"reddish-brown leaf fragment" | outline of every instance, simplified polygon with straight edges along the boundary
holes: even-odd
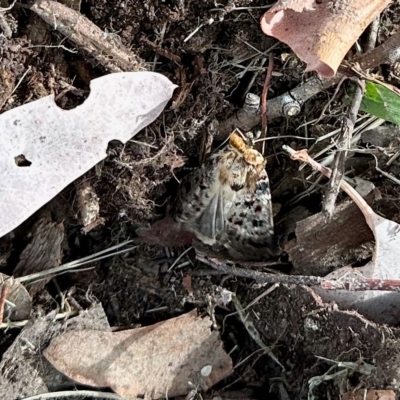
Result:
[[[306,0],[280,0],[262,16],[261,27],[265,34],[272,36],[289,45],[299,58],[308,64],[306,71],[317,71],[320,76],[329,78],[333,77],[345,55],[364,30],[391,1],[387,0],[355,0],[351,1],[345,0],[328,1]]]
[[[191,312],[181,316],[146,327],[113,333],[87,330],[69,332],[56,337],[44,353],[45,357],[60,371],[72,379],[86,385],[110,388],[120,395],[128,398],[146,394],[153,399],[183,395],[189,391],[188,380],[206,390],[222,379],[232,373],[232,361],[222,348],[222,344],[218,332],[210,330],[211,324],[210,318],[199,318],[196,312]],[[211,366],[211,373],[206,377],[201,372],[205,366]]]

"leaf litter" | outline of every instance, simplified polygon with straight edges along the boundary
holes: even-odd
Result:
[[[328,279],[334,279],[339,281],[343,278],[358,280],[362,281],[363,277],[382,280],[400,280],[400,225],[375,213],[369,205],[351,185],[342,180],[340,186],[352,199],[363,214],[368,225],[374,234],[375,242],[375,250],[372,261],[362,267],[357,268],[343,267],[324,277]],[[328,291],[318,288],[314,290],[326,301],[334,301],[341,307],[345,309],[355,309],[373,321],[394,325],[400,323],[400,294],[392,291],[378,291],[370,290],[355,292],[343,290]],[[331,176],[331,170],[321,165],[308,156],[307,151],[303,150],[298,152],[291,152],[293,159],[300,160],[309,164],[315,169],[327,176]],[[390,282],[387,283],[390,288]]]
[[[156,13],[149,0],[145,0],[146,7],[130,8],[129,3],[123,12],[117,5],[107,8],[105,0],[87,8],[92,14],[88,13],[89,18],[82,18],[80,26],[80,12],[68,13],[66,7],[52,1],[36,0],[32,9],[36,12],[55,29],[67,36],[72,43],[91,55],[107,71],[126,70],[126,64],[119,62],[132,56],[144,68],[144,59],[157,70],[161,71],[173,81],[178,81],[184,89],[174,104],[180,104],[176,109],[172,108],[176,114],[166,112],[164,121],[159,121],[142,135],[143,142],[132,143],[121,149],[113,148],[108,159],[96,167],[96,175],[87,175],[82,180],[92,180],[90,187],[90,199],[79,199],[80,221],[63,220],[69,243],[63,256],[68,260],[75,258],[71,249],[83,248],[87,243],[74,233],[73,224],[88,225],[82,232],[88,236],[84,238],[101,245],[112,237],[113,241],[125,240],[132,231],[129,226],[133,221],[127,221],[124,209],[119,208],[118,197],[123,186],[122,194],[130,186],[132,207],[139,209],[142,193],[149,193],[149,187],[157,183],[157,174],[148,176],[139,165],[147,163],[155,168],[161,158],[143,158],[146,152],[139,150],[140,146],[146,146],[152,134],[158,139],[151,141],[153,148],[158,148],[157,143],[164,133],[171,145],[162,150],[169,152],[176,149],[184,155],[198,155],[199,139],[202,135],[209,136],[200,140],[208,145],[205,153],[209,151],[217,119],[221,121],[221,126],[226,125],[226,110],[234,111],[227,106],[223,93],[230,85],[239,88],[239,97],[243,99],[246,94],[241,92],[249,76],[243,79],[243,70],[250,73],[251,90],[258,91],[261,85],[257,80],[266,52],[270,47],[271,43],[267,37],[262,37],[255,28],[253,36],[248,26],[260,17],[265,4],[259,7],[252,5],[246,0],[239,2],[245,7],[236,7],[230,3],[226,6],[213,4],[186,5],[181,1],[172,12],[169,4],[158,4]],[[176,265],[182,254],[182,249],[155,250],[151,247],[130,248],[131,253],[101,263],[101,267],[95,269],[100,278],[95,283],[95,292],[105,304],[108,316],[118,328],[126,325],[131,326],[133,322],[158,322],[173,314],[181,314],[185,312],[184,302],[201,307],[206,302],[214,326],[217,328],[221,312],[215,308],[217,304],[222,306],[224,310],[230,307],[229,302],[220,304],[214,294],[228,287],[238,292],[242,304],[252,306],[252,316],[243,314],[243,324],[248,325],[246,321],[250,321],[261,341],[268,346],[272,344],[271,355],[275,355],[289,373],[286,377],[282,368],[276,371],[276,362],[269,364],[272,360],[265,360],[265,351],[253,362],[248,362],[246,357],[238,363],[236,377],[240,374],[239,383],[243,377],[252,377],[246,383],[248,388],[262,385],[276,393],[276,386],[270,378],[278,378],[280,382],[279,387],[280,398],[288,398],[288,393],[293,393],[294,398],[304,398],[304,390],[301,396],[296,388],[302,387],[311,374],[317,378],[325,376],[330,369],[326,367],[327,360],[315,362],[315,354],[335,359],[344,357],[352,365],[357,365],[359,355],[373,359],[376,364],[377,376],[369,380],[357,381],[357,387],[364,385],[382,386],[395,385],[399,378],[395,370],[399,360],[386,360],[396,347],[397,329],[384,329],[364,319],[356,313],[346,312],[338,312],[334,307],[324,303],[310,290],[299,287],[289,289],[283,284],[271,293],[267,290],[268,296],[262,306],[250,304],[249,299],[258,288],[250,283],[251,279],[231,279],[231,275],[235,275],[235,266],[220,279],[221,273],[217,274],[192,267],[192,260]],[[321,97],[315,103],[308,94],[297,104],[291,104],[293,98],[287,103],[287,88],[302,80],[302,66],[291,53],[281,64],[282,59],[278,55],[279,49],[273,48],[277,52],[274,58],[276,70],[280,70],[282,80],[273,77],[270,84],[273,95],[269,94],[268,99],[276,95],[270,103],[277,107],[268,107],[267,112],[272,112],[273,117],[285,115],[282,110],[299,110],[307,99],[306,107],[308,111],[313,110],[307,119],[319,110]],[[169,239],[171,244],[180,240],[181,246],[190,244],[191,237],[173,229],[167,218],[155,224],[156,234],[152,236],[148,229],[143,229],[138,231],[143,237],[147,237],[149,243],[156,244],[163,238]],[[337,128],[338,116],[335,102],[330,100],[321,114],[323,119],[306,129],[305,141],[319,136],[318,129],[330,129],[332,124]],[[236,332],[236,327],[233,323],[229,328],[229,339],[223,341],[237,361],[248,354],[250,361],[254,355],[247,353],[253,346],[248,344],[240,348],[240,356],[236,357],[235,352],[242,344],[240,334]],[[84,296],[78,296],[79,302],[87,308],[91,297],[91,280],[88,287],[87,274],[80,272],[73,281],[76,286],[67,290],[88,290]],[[47,336],[44,341],[34,341],[34,345],[25,341],[26,330],[15,345],[24,349],[29,348],[31,352],[36,347],[35,355],[39,357],[51,338]],[[46,286],[56,301],[64,304],[73,299],[60,291],[69,286],[70,282],[59,279],[60,285],[56,285],[56,292],[51,289],[52,283]],[[142,58],[136,57],[135,53],[128,49],[136,44],[133,39],[138,32],[150,38],[140,41],[157,53],[156,57],[147,49],[139,48]],[[23,151],[13,156],[20,169],[28,170],[36,164]],[[182,156],[173,154],[166,163],[165,168],[170,177],[172,171],[179,181],[184,170],[177,170],[183,163],[177,162],[178,167],[174,172],[174,163]],[[197,385],[198,370],[203,378],[213,373],[213,365],[206,362],[203,366],[195,366],[195,374],[190,379],[191,384]],[[269,127],[269,134],[279,141],[286,137],[282,123],[275,124],[271,123]],[[114,187],[109,195],[97,184],[103,167],[108,174],[106,178]],[[192,62],[196,69],[201,63],[207,74],[192,75],[192,71],[188,70],[186,62],[193,54],[197,54]],[[8,108],[15,98],[22,104],[26,101],[19,93],[13,96],[12,81],[6,92],[6,103]],[[287,120],[286,128],[296,129],[304,123],[303,116],[289,115],[293,117]],[[271,158],[269,171],[275,184],[279,181],[280,165]],[[107,37],[110,19],[117,33],[113,33],[107,46],[101,47],[102,51],[96,52],[97,45]],[[62,343],[65,350],[55,358],[55,364],[69,359],[66,347],[72,348],[71,342]],[[318,81],[318,85],[313,85],[314,95],[331,86],[333,81]],[[376,261],[383,258],[382,245],[376,249],[372,274],[376,273]],[[370,222],[377,236],[383,237],[379,231],[377,223],[383,221],[372,218]],[[83,40],[86,28],[93,28],[89,46]],[[286,217],[285,196],[275,198],[284,205],[278,218]],[[28,76],[30,86],[38,87],[29,67],[24,76]],[[181,393],[194,397],[198,393],[186,382],[186,390]],[[2,370],[12,370],[12,358],[8,352],[7,365],[2,364]],[[79,339],[86,334],[91,338],[91,331],[82,331],[82,325],[75,333]],[[310,87],[307,82],[291,93],[304,92]],[[41,390],[60,390],[57,386],[50,386],[51,378],[46,388],[39,383]],[[117,48],[123,58],[114,60],[111,52]],[[339,391],[337,383],[332,396],[329,389],[323,395],[334,397]],[[19,359],[21,367],[29,357],[22,352]],[[347,344],[353,348],[357,347],[361,355],[348,352]],[[50,312],[48,328],[55,325],[54,315]],[[274,158],[282,160],[273,147],[267,149],[270,155],[275,152]],[[113,388],[107,377],[99,383]],[[137,389],[152,391],[156,386],[152,382],[148,387]],[[72,302],[73,308],[72,313],[77,313],[81,306]],[[168,65],[163,58],[166,53],[174,65]],[[57,333],[53,332],[52,337],[58,335],[64,329],[57,324]],[[207,22],[198,22],[199,10]],[[41,70],[46,71],[46,62],[39,67],[39,83]],[[62,334],[53,340],[63,342],[66,337]],[[251,278],[252,268],[247,268],[245,277]],[[89,19],[104,27],[104,32],[96,27]],[[229,47],[234,49],[227,57],[223,52]],[[107,169],[110,161],[120,169]],[[57,18],[53,18],[55,13],[46,14],[47,10],[57,10]],[[95,335],[101,336],[108,327],[103,327]],[[179,272],[184,265],[189,267],[184,275]],[[50,45],[46,50],[50,53],[54,51],[58,56],[59,49],[52,50]],[[26,396],[31,393],[32,386],[26,385]],[[257,114],[252,120],[257,124],[261,117]],[[354,382],[356,368],[349,372]],[[58,247],[53,259],[58,263]],[[61,75],[64,80],[65,76],[62,72],[56,80],[56,86]],[[125,178],[129,169],[131,182]],[[133,164],[129,158],[130,154],[134,154],[134,160]],[[111,336],[124,332],[104,333]],[[236,32],[236,35],[225,35],[226,32]],[[14,230],[5,239],[13,238]],[[81,371],[74,370],[72,374],[80,375]],[[27,323],[34,325],[40,318]],[[163,324],[142,328],[152,329]],[[127,47],[124,49],[117,34]],[[382,343],[380,335],[387,335]],[[327,339],[334,344],[327,347]],[[98,355],[98,350],[87,356]],[[159,198],[153,193],[152,201]],[[159,314],[160,310],[169,310],[165,313]],[[297,140],[300,132],[292,137]],[[295,191],[291,187],[289,191],[292,195]],[[385,263],[378,263],[380,267],[385,267]],[[114,193],[119,194],[114,202]],[[32,262],[32,268],[37,269],[36,265]],[[291,3],[282,1],[279,5]],[[44,338],[43,331],[38,337]],[[261,14],[253,14],[255,9]],[[154,127],[159,136],[154,135]],[[83,329],[93,329],[88,325]],[[7,45],[3,54],[7,54]],[[223,63],[217,63],[222,57]],[[250,60],[249,64],[241,60]],[[359,281],[358,275],[353,281]],[[24,276],[18,283],[24,282]],[[35,28],[41,23],[34,23]],[[110,232],[110,237],[103,233]],[[309,346],[302,346],[306,341]],[[170,392],[159,395],[167,396]],[[60,36],[56,36],[58,44]],[[117,219],[112,217],[118,213]],[[340,384],[340,392],[344,393]],[[22,229],[29,225],[23,224]],[[155,279],[158,273],[160,279]]]

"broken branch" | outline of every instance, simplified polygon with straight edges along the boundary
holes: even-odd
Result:
[[[80,13],[58,2],[49,0],[36,0],[30,8],[56,30],[60,32],[99,62],[103,67],[112,72],[133,71],[142,71],[147,70],[145,63],[142,59],[123,46],[118,36],[114,34],[109,34],[103,31]]]
[[[337,280],[330,279],[326,279],[322,277],[314,276],[290,275],[266,273],[264,272],[232,266],[226,264],[220,260],[213,258],[208,258],[198,254],[196,259],[213,268],[223,274],[227,274],[244,278],[252,279],[260,283],[278,283],[288,285],[319,286],[323,289],[328,290],[368,291],[372,290],[385,291],[400,292],[400,280],[388,279],[363,278],[361,274],[359,279],[345,277]]]

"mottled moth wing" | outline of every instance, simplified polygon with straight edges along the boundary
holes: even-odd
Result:
[[[176,220],[184,224],[202,241],[208,245],[214,245],[216,236],[224,229],[227,213],[231,205],[230,200],[232,196],[229,192],[226,187],[221,186],[219,178],[220,174],[220,167],[223,150],[211,156],[208,162],[188,176],[182,183],[179,195],[178,203],[175,215]]]
[[[274,229],[269,181],[265,174],[265,178],[258,180],[254,191],[246,188],[238,192],[228,214],[224,234],[222,240],[231,257],[235,259],[245,259],[249,260],[264,259],[276,255],[276,246],[274,236]]]
[[[198,239],[218,252],[222,251],[234,259],[242,259],[252,260],[265,258],[273,255],[273,229],[272,210],[269,183],[265,168],[265,161],[262,155],[248,146],[241,137],[233,132],[228,147],[213,154],[205,164],[196,171],[188,176],[182,184],[175,214],[175,220],[183,224],[187,230],[195,234]]]

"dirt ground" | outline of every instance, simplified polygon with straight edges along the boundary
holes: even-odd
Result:
[[[146,61],[147,68],[163,74],[179,86],[178,92],[159,118],[125,145],[116,141],[109,144],[107,158],[66,189],[12,233],[0,239],[0,272],[12,275],[20,260],[21,253],[32,240],[33,227],[43,215],[64,226],[65,234],[62,244],[62,263],[75,260],[136,237],[135,231],[165,216],[178,188],[178,181],[204,161],[207,147],[216,125],[240,108],[248,91],[260,95],[263,88],[269,53],[273,52],[275,64],[268,97],[274,98],[298,86],[313,74],[304,72],[305,66],[285,45],[263,34],[258,25],[269,0],[184,1],[180,0],[83,0],[79,11],[105,32],[117,35],[124,45]],[[334,304],[325,304],[309,287],[281,285],[256,301],[249,315],[263,343],[271,349],[279,364],[255,342],[230,304],[223,306],[216,300],[222,287],[234,292],[244,308],[272,286],[258,284],[251,280],[217,272],[196,260],[193,248],[171,269],[173,264],[185,249],[140,244],[131,252],[88,265],[95,268],[61,275],[33,292],[33,317],[61,308],[61,292],[73,309],[85,309],[95,302],[101,302],[111,326],[125,328],[156,323],[196,308],[201,313],[212,313],[221,329],[225,348],[237,366],[233,375],[218,384],[211,393],[203,393],[202,398],[247,399],[269,399],[338,399],[343,393],[357,389],[395,389],[398,394],[400,329],[371,323],[354,311],[339,310]],[[12,34],[0,36],[0,113],[51,94],[56,95],[58,106],[68,109],[82,103],[89,93],[89,81],[110,72],[28,9],[17,4],[3,15]],[[296,149],[311,147],[313,139],[341,127],[341,118],[347,109],[346,97],[351,93],[351,83],[345,82],[322,117],[318,118],[336,89],[327,90],[310,99],[295,118],[276,118],[268,124],[268,137],[291,136],[268,141],[266,155],[273,202],[280,210],[274,219],[282,251],[278,268],[280,272],[302,274],[311,271],[290,263],[285,245],[295,238],[295,223],[320,211],[326,180],[306,179],[311,170],[298,171],[299,165],[282,152],[282,145],[287,144]],[[372,155],[353,153],[346,164],[346,174],[373,182],[381,194],[373,200],[374,211],[400,223],[399,186],[376,172]],[[344,264],[361,265],[371,259],[373,247],[371,234],[360,235],[342,256],[321,257],[319,265],[311,266],[312,260],[304,261],[315,275],[323,275]],[[82,182],[89,184],[99,198],[100,216],[105,222],[86,233],[82,231],[77,192]],[[379,44],[398,27],[399,6],[395,4],[383,13],[378,38]],[[5,352],[19,333],[19,329],[9,329],[0,334],[0,354]],[[389,66],[377,70],[389,82],[396,84]],[[385,171],[399,177],[400,164],[398,160]],[[35,264],[26,265],[20,276],[35,272]],[[183,277],[191,277],[193,293],[189,293]],[[155,52],[149,41],[166,51],[168,56]],[[329,140],[315,146],[314,154],[329,145]],[[374,367],[370,373],[364,372],[366,364]],[[63,387],[77,387],[71,381]],[[351,367],[342,367],[344,362],[353,363]],[[339,195],[338,203],[344,201],[345,195]],[[0,1],[0,6],[6,7],[8,1]]]

